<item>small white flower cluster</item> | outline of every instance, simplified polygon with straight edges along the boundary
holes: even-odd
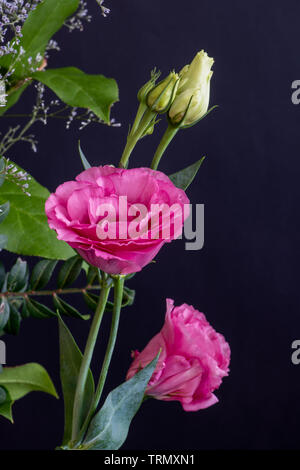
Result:
[[[87,2],[84,0],[80,0],[79,7],[75,14],[64,23],[64,24],[69,30],[69,32],[73,32],[75,30],[83,31],[84,27],[84,22],[90,22],[92,18],[92,16],[88,13]]]
[[[105,17],[110,13],[110,9],[106,7],[103,5],[104,1],[105,0],[96,0],[100,7],[102,11],[102,15]]]
[[[41,0],[0,0],[0,56],[17,52],[14,47],[19,44],[22,35],[21,28],[23,24],[28,16],[29,12],[35,8]],[[15,41],[10,41],[11,36],[15,36]]]
[[[78,115],[78,108],[71,108],[71,110],[66,123],[66,129],[69,129],[71,125],[75,119],[80,121],[79,131],[80,130],[82,130],[92,123],[96,123],[105,124],[114,127],[120,127],[121,123],[116,122],[116,121],[113,117],[108,124],[96,115],[93,111],[89,110],[80,115]]]
[[[7,95],[6,93],[5,82],[2,80],[0,80],[0,106],[2,107],[6,105],[6,99]]]
[[[28,191],[29,186],[28,181],[32,180],[31,179],[27,172],[18,169],[16,165],[14,163],[10,163],[9,159],[5,159],[5,166],[1,173],[2,177],[4,175],[6,179],[9,179],[22,189],[21,190],[28,196],[32,196],[31,195]]]

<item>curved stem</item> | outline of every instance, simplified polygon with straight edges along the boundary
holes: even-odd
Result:
[[[119,165],[120,168],[127,168],[129,158],[134,148],[138,141],[143,135],[143,134],[152,120],[153,120],[157,113],[154,112],[149,109],[147,109],[144,113],[142,118],[137,127],[136,120],[133,128],[137,128],[134,133],[132,129],[127,139],[126,145],[123,152]]]
[[[105,309],[110,289],[111,288],[107,284],[103,286],[101,291],[98,304],[95,313],[89,334],[82,361],[78,378],[74,401],[72,432],[72,440],[76,440],[81,425],[80,420],[85,388],[88,372],[101,323]]]
[[[163,155],[167,147],[176,134],[178,132],[179,128],[175,128],[169,125],[164,134],[158,146],[154,156],[151,165],[151,169],[156,170]]]
[[[142,118],[144,114],[147,109],[147,105],[144,103],[140,103],[135,119],[135,120],[130,131],[130,134],[134,134],[137,130]]]
[[[123,296],[124,280],[124,276],[116,276],[114,280],[114,305],[112,321],[109,339],[100,375],[100,377],[92,404],[90,410],[86,419],[83,425],[79,435],[79,440],[81,440],[98,405],[102,394],[106,379],[112,356],[116,340],[118,329]]]
[[[94,409],[96,409],[100,400],[106,379],[114,348],[116,340],[118,329],[123,296],[124,280],[124,276],[117,276],[114,280],[114,304],[112,321],[109,340],[100,376],[100,378],[95,395],[94,404]]]

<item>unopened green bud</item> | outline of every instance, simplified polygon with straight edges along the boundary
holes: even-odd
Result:
[[[205,81],[200,88],[194,89],[188,89],[177,95],[168,113],[170,123],[176,126],[182,122],[182,126],[193,124],[200,120],[208,111],[210,92],[210,82],[213,72],[210,72]]]
[[[210,92],[210,81],[213,73],[211,70],[214,60],[207,55],[207,53],[203,51],[198,52],[190,65],[187,65],[179,72],[180,80],[177,93],[168,113],[169,120],[172,125],[177,126],[182,124],[182,126],[190,126],[198,121],[207,113],[209,104]]]
[[[148,93],[147,100],[147,104],[150,109],[155,112],[159,113],[163,113],[167,111],[174,99],[177,89],[179,80],[179,76],[175,72],[171,72],[167,77],[158,84]]]
[[[145,103],[146,101],[147,96],[149,92],[155,85],[156,81],[159,77],[160,75],[160,71],[156,72],[156,69],[155,69],[151,71],[151,76],[150,80],[143,85],[140,89],[137,95],[138,99],[141,103]]]

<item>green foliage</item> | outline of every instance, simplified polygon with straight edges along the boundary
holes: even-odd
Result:
[[[122,309],[126,306],[131,306],[134,302],[135,295],[135,291],[131,289],[130,289],[126,286],[125,285],[123,290]],[[84,292],[83,295],[84,295],[84,299],[89,308],[90,308],[94,311],[95,311],[98,303],[99,297],[100,296],[96,295],[91,292]],[[106,306],[105,310],[108,311],[112,312],[113,310],[113,302],[109,301],[108,300]]]
[[[7,276],[7,285],[6,287],[8,291],[15,292],[22,292],[27,287],[28,281],[28,270],[27,263],[20,258],[18,258],[16,262]]]
[[[86,320],[90,319],[90,315],[82,315],[76,308],[69,304],[58,296],[59,295],[55,294],[53,296],[53,302],[56,308],[61,314],[75,318]]]
[[[45,259],[38,262],[35,266],[32,272],[30,280],[30,288],[33,290],[41,290],[47,285],[50,280],[56,265],[58,261],[54,260]]]
[[[16,335],[19,331],[21,320],[30,317],[40,319],[57,318],[57,311],[62,315],[87,321],[91,315],[81,313],[71,304],[61,297],[65,295],[81,294],[89,308],[94,312],[98,303],[101,287],[97,268],[90,266],[86,272],[83,268],[83,261],[77,254],[63,263],[58,272],[57,279],[58,289],[43,290],[52,280],[58,261],[46,259],[37,262],[30,275],[27,263],[19,257],[9,272],[5,271],[4,265],[0,262],[0,334],[7,333]],[[122,307],[129,306],[133,304],[136,291],[124,286]],[[86,280],[81,287],[72,287],[83,269],[86,276]],[[53,310],[41,301],[47,296],[51,298],[54,308]],[[113,311],[113,303],[109,300],[106,307],[107,311]]]
[[[67,259],[75,253],[65,242],[58,240],[54,231],[49,228],[45,212],[45,203],[50,194],[48,190],[31,178],[28,189],[30,196],[28,196],[10,179],[6,178],[4,183],[0,190],[0,204],[10,201],[10,210],[8,215],[1,224],[0,229],[0,233],[8,238],[6,249],[18,254],[39,256],[52,259]],[[24,171],[21,167],[15,165],[19,171]]]
[[[4,221],[7,216],[9,212],[10,206],[9,202],[5,202],[5,203],[0,205],[0,223]]]
[[[108,396],[103,406],[91,421],[85,438],[82,445],[78,446],[82,450],[116,450],[120,448],[124,442],[127,436],[131,422],[140,407],[142,403],[147,385],[155,369],[158,359],[158,355],[154,360],[130,379],[112,391]]]
[[[2,299],[1,301],[0,308],[0,333],[2,329],[3,330],[9,319],[10,309],[9,303],[8,303],[6,299]]]
[[[206,157],[203,157],[195,163],[180,171],[169,176],[169,177],[176,187],[185,190],[187,189],[194,179],[201,165],[205,158]]]
[[[4,221],[8,214],[10,209],[10,205],[8,201],[7,201],[0,205],[0,223]],[[0,158],[0,187],[2,186],[5,180],[5,171],[6,165],[4,157]],[[6,235],[0,233],[0,251],[4,248],[6,247],[8,239]]]
[[[82,163],[83,166],[85,170],[86,170],[91,167],[91,166],[84,154],[81,147],[80,142],[79,140],[78,144],[78,148],[80,156]]]
[[[5,387],[0,387],[0,416],[2,416],[9,420],[9,421],[13,422],[12,413],[12,407],[13,401],[8,391]]]
[[[107,78],[102,75],[89,75],[74,67],[56,69],[49,69],[45,71],[32,74],[33,78],[43,83],[55,92],[58,97],[67,104],[73,107],[78,107],[91,109],[99,118],[108,123],[110,120],[109,116],[111,105],[118,100],[118,88],[115,80]]]
[[[0,285],[2,296],[0,307],[0,332],[15,334],[19,332],[20,325],[22,318],[32,317],[42,319],[57,317],[57,309],[62,315],[85,320],[90,319],[90,315],[83,315],[74,307],[65,301],[52,290],[42,291],[50,281],[58,261],[45,259],[38,262],[33,269],[30,277],[27,263],[19,257],[10,272],[6,273],[3,264],[0,262]],[[59,273],[59,277],[61,280],[61,273],[65,273],[63,286],[68,285],[76,280],[80,272],[82,263],[82,259],[77,255],[63,264]],[[52,299],[55,310],[51,310],[50,308],[39,301],[36,301],[33,296],[39,296],[39,291],[42,296],[49,295]],[[87,286],[81,288],[75,289],[75,292],[84,293]],[[64,295],[64,289],[58,289],[60,295]],[[100,289],[99,285],[94,289]]]
[[[44,56],[47,45],[52,37],[63,25],[67,18],[75,12],[79,5],[79,0],[44,0],[29,14],[22,28],[22,36],[19,44],[14,43],[15,54],[9,54],[0,58],[0,67],[3,76],[8,69],[14,72],[10,74],[7,90],[7,103],[5,107],[0,108],[0,117],[17,102],[26,88],[31,83],[33,78],[43,83],[54,91],[61,100],[68,105],[92,110],[99,118],[108,123],[111,105],[118,100],[118,88],[116,82],[112,79],[107,78],[102,75],[89,75],[74,67],[49,70],[42,72],[36,70],[45,67]]]
[[[26,52],[22,55],[17,52],[17,57],[10,55],[4,56],[0,61],[0,66],[6,69],[13,63],[14,72],[13,77],[19,79],[28,77],[31,73],[31,68],[38,54],[43,58],[47,44],[54,34],[60,29],[67,18],[77,10],[79,4],[79,0],[45,0],[37,6],[35,10],[31,11],[22,28],[22,36],[19,45],[15,45],[16,50],[20,52],[21,48]]]
[[[8,93],[6,105],[2,107],[0,107],[0,116],[1,116],[9,109],[17,103],[22,94],[31,82],[31,80],[27,80],[25,83],[17,85],[17,86],[10,89]]]
[[[55,388],[46,370],[40,365],[36,363],[30,363],[21,366],[13,367],[5,367],[0,374],[0,415],[1,415],[13,422],[11,408],[14,402],[29,393],[35,391],[41,391],[49,394],[57,398],[58,398]]]
[[[76,386],[82,359],[82,354],[76,344],[75,340],[65,324],[59,316],[59,331],[60,353],[60,374],[64,399],[65,415],[65,424],[63,441],[63,445],[68,443],[71,438],[73,412],[73,408]],[[91,372],[89,369],[85,390],[82,414],[81,419],[81,425],[82,425],[89,411],[93,399],[94,391],[94,380]]]
[[[72,284],[78,277],[80,273],[82,266],[82,262],[83,262],[82,258],[77,255],[75,255],[75,256],[67,260],[63,265],[58,275],[58,287],[62,289]]]

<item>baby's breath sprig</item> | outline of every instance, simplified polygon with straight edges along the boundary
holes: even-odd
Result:
[[[14,49],[16,45],[18,45],[22,36],[21,28],[27,18],[29,13],[42,1],[40,0],[0,0],[0,57],[4,55],[18,52]],[[10,41],[14,35],[16,41]]]
[[[19,170],[19,168],[7,158],[3,157],[4,165],[3,169],[0,172],[0,176],[4,177],[12,182],[18,186],[24,193],[25,194],[30,197],[31,195],[28,191],[29,186],[28,181],[32,180],[31,179],[31,178],[27,172],[23,170]]]

